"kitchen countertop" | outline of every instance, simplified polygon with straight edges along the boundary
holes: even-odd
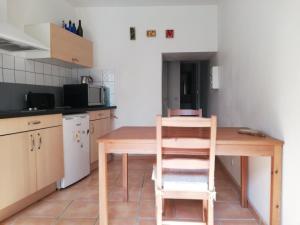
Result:
[[[118,107],[114,106],[91,106],[93,107],[79,108],[59,108],[43,110],[30,111],[26,110],[16,110],[0,111],[0,119],[11,118],[20,117],[37,116],[41,115],[60,114],[66,115],[71,114],[75,114],[84,113],[90,111],[94,111],[110,109],[115,109]]]

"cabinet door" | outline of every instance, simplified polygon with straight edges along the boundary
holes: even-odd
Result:
[[[97,120],[93,121],[90,121],[90,133],[91,131],[90,138],[90,157],[91,163],[96,162],[98,159],[98,150],[97,139],[102,135],[103,131],[103,124],[100,122],[103,120]]]
[[[34,132],[26,132],[22,133],[3,136],[0,137],[0,204],[0,210],[19,200],[35,192],[36,190],[36,154],[34,148]]]
[[[92,42],[76,35],[61,28],[54,24],[51,24],[51,57],[57,59],[67,62],[80,65],[87,67],[93,67],[93,49]]]
[[[61,126],[39,130],[35,132],[36,144],[37,180],[37,188],[38,190],[51,184],[61,179],[64,175],[64,163],[63,144],[63,140],[62,127]]]

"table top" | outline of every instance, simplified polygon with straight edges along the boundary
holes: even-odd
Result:
[[[147,127],[129,126],[125,126],[127,127],[122,127],[115,130],[106,135],[99,137],[98,141],[102,142],[125,143],[156,143],[156,131],[155,127]],[[268,146],[283,145],[283,142],[277,139],[268,136],[264,137],[260,137],[242,134],[237,133],[240,128],[234,127],[217,127],[217,145],[251,145]],[[186,137],[190,135],[194,137],[200,134],[202,137],[209,133],[203,128],[198,128],[196,129],[190,129],[186,132],[184,132]],[[167,132],[173,134],[178,133],[178,130],[173,132]]]

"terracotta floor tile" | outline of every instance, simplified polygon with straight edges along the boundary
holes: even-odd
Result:
[[[141,219],[139,223],[139,225],[156,225],[156,220],[149,220]]]
[[[217,192],[217,196],[216,200],[221,202],[225,201],[228,202],[239,202],[240,200],[240,196],[238,192],[234,189],[230,188],[225,188],[227,189],[219,189],[221,190],[217,189],[216,192]]]
[[[5,220],[0,222],[0,225],[12,225],[12,224],[17,218],[16,214],[15,216],[13,216],[9,218],[8,218]]]
[[[56,221],[55,219],[43,218],[19,218],[12,224],[17,225],[53,225],[57,222]]]
[[[96,219],[61,219],[61,221],[60,219],[56,225],[94,225],[96,223]]]
[[[41,201],[31,206],[20,213],[22,217],[39,217],[56,218],[60,216],[64,211],[70,203],[71,201],[46,201]]]
[[[230,221],[215,221],[215,225],[258,225],[258,223],[257,222],[252,220],[253,221],[242,220],[236,221],[238,220],[232,220]]]
[[[110,219],[109,224],[110,225],[137,225],[138,223],[137,224],[137,219]]]
[[[153,201],[141,201],[140,203],[139,216],[142,218],[155,218],[155,202]]]
[[[79,196],[80,192],[79,190],[71,189],[63,189],[58,191],[57,191],[50,195],[43,200],[48,201],[58,201],[69,200],[73,200],[77,198]]]
[[[65,212],[62,217],[65,218],[97,218],[99,213],[98,206],[98,202],[86,201],[79,201],[77,200],[72,202]]]
[[[185,200],[175,200],[173,204],[174,204],[175,209],[176,213],[176,217],[177,219],[181,219],[202,220],[202,203],[201,201]]]
[[[119,219],[123,218],[130,219],[136,218],[138,215],[138,204],[135,202],[110,202],[109,205],[109,218],[112,219]]]
[[[214,208],[215,206],[215,218],[218,219],[222,220],[226,219],[229,220],[233,220],[240,219],[238,220],[245,219],[252,219],[254,218],[252,214],[249,209],[243,208],[242,209],[239,203],[236,203],[216,202]]]
[[[99,176],[98,171],[93,171],[90,176],[66,189],[55,192],[41,201],[26,209],[9,219],[0,223],[0,225],[95,225],[99,224],[97,221],[99,212],[98,207],[98,191]],[[151,179],[153,162],[156,161],[154,157],[142,158],[129,156],[129,202],[123,202],[123,197],[121,169],[122,162],[120,157],[115,157],[115,160],[109,163],[108,168],[109,218],[109,225],[155,225],[155,197],[154,184]],[[217,201],[215,204],[215,225],[258,225],[255,221],[250,210],[241,208],[239,202],[240,196],[234,185],[227,175],[217,163],[216,168],[216,181]],[[199,222],[202,218],[202,201],[168,200],[164,218],[169,219],[191,219]]]
[[[99,199],[99,190],[98,186],[91,186],[93,187],[88,187],[81,189],[79,194],[77,198],[77,200],[88,201],[97,201],[98,203]]]

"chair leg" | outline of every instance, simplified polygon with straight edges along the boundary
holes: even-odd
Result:
[[[203,213],[203,221],[206,222],[207,222],[207,214],[208,210],[207,212],[208,205],[208,201],[207,200],[203,200],[203,211],[202,209]]]
[[[157,223],[155,224],[160,225],[162,225],[162,219],[163,203],[163,199],[160,193],[158,192],[160,191],[157,191],[156,198],[156,217]]]
[[[214,202],[211,200],[209,200],[208,203],[207,218],[207,225],[214,225],[214,204],[213,206]]]

